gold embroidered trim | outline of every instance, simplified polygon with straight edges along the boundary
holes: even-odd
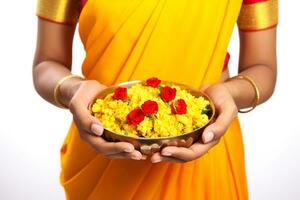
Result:
[[[77,22],[80,10],[80,1],[78,0],[38,0],[37,10],[36,14],[40,17],[48,20],[60,23],[73,24]]]
[[[238,26],[240,30],[245,31],[253,31],[265,29],[272,27],[277,25],[278,21],[278,0],[268,0],[270,1],[266,1],[259,3],[249,4],[243,5],[237,22],[238,22]]]

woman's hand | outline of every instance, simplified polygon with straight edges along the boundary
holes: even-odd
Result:
[[[86,81],[82,81],[74,87],[77,89],[69,89],[75,91],[74,94],[69,103],[69,107],[72,114],[73,114],[73,118],[79,132],[80,138],[87,143],[94,149],[99,153],[103,154],[110,158],[124,158],[137,160],[146,159],[139,151],[135,150],[133,145],[129,143],[123,142],[109,142],[105,141],[102,137],[100,137],[103,133],[103,127],[99,121],[89,113],[88,107],[91,102],[95,96],[102,90],[107,87],[94,80],[88,80]]]
[[[151,160],[154,163],[165,161],[172,162],[186,162],[194,160],[206,154],[210,149],[216,145],[229,127],[233,120],[236,118],[238,110],[233,98],[228,87],[224,83],[220,83],[206,88],[207,89],[202,89],[206,94],[210,96],[215,105],[217,114],[218,114],[216,121],[205,128],[202,137],[202,141],[197,142],[188,148],[182,147],[169,146],[164,148],[160,153],[156,153],[152,155]]]

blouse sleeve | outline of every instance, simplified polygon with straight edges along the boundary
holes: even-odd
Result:
[[[79,16],[80,10],[80,0],[38,0],[37,10],[36,13],[38,17],[54,22],[58,23],[67,24],[76,24]]]
[[[241,31],[257,31],[266,29],[274,27],[278,24],[278,0],[243,0],[243,4],[240,13],[237,23],[238,23],[238,26]]]

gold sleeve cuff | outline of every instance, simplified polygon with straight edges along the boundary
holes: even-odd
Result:
[[[80,0],[38,0],[37,10],[36,14],[40,17],[47,20],[59,23],[68,24],[73,24],[77,23],[78,18],[80,10]]]
[[[278,23],[278,0],[267,0],[269,1],[264,1],[259,3],[247,4],[243,5],[237,22],[238,26],[241,31],[257,31],[262,30],[276,26]]]

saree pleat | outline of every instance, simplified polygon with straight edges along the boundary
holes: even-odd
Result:
[[[139,59],[139,56],[135,57],[133,50],[142,50],[136,55],[142,55],[143,51],[143,47],[141,48],[137,47],[137,41],[142,42],[141,44],[144,44],[146,38],[142,36],[143,30],[145,34],[151,33],[152,23],[155,24],[155,19],[158,18],[157,13],[159,16],[159,8],[163,5],[163,1],[151,1],[152,3],[150,5],[149,1],[145,1],[137,7],[138,9],[133,13],[131,13],[131,19],[126,18],[129,22],[121,27],[107,46],[105,52],[99,54],[95,63],[84,63],[83,67],[84,66],[93,66],[89,72],[82,71],[90,78],[99,80],[103,79],[103,82],[109,85],[115,83],[116,78],[122,69],[133,71],[135,66]],[[102,40],[98,40],[92,45],[96,48],[101,45]],[[147,27],[149,29],[145,29],[147,23],[151,24],[151,25]],[[108,70],[107,75],[103,76],[106,70]],[[93,55],[95,51],[89,51]],[[141,19],[138,21],[132,19]],[[87,56],[86,60],[90,60]],[[134,63],[133,66],[129,64]],[[85,70],[85,67],[82,69]],[[118,52],[117,54],[114,52]]]
[[[152,165],[150,170],[149,170],[147,174],[143,179],[141,183],[137,188],[134,195],[131,199],[139,199],[150,200],[155,199],[155,195],[159,194],[158,191],[160,190],[164,183],[164,176],[165,178],[169,168],[169,166],[166,162],[163,170],[157,170],[162,166],[156,165]],[[156,172],[158,172],[157,177],[159,177],[159,180],[155,179],[156,178],[152,175]]]
[[[192,199],[193,197],[193,192],[192,190],[193,186],[191,182],[192,182],[194,172],[194,168],[195,162],[191,162],[184,165],[182,165],[179,173],[178,184],[178,188],[180,188],[180,193],[178,194],[178,198],[181,199]]]
[[[219,159],[217,163],[218,164],[222,163],[222,167],[218,168],[218,170],[217,174],[222,174],[222,176],[218,177],[218,181],[216,183],[217,188],[219,188],[219,192],[217,194],[217,199],[222,199],[224,196],[228,198],[225,199],[237,199],[236,196],[233,196],[235,193],[234,183],[232,181],[231,173],[227,173],[231,170],[230,169],[228,165],[228,158],[226,155],[222,155],[224,156],[217,158]],[[224,144],[224,140],[222,140],[220,141],[219,150],[221,152],[226,151]],[[225,184],[228,186],[224,187],[224,185]]]
[[[121,160],[117,160],[110,163],[110,164],[103,173],[103,175],[96,186],[93,192],[90,196],[91,199],[95,199],[98,197],[102,196],[103,193],[108,193],[111,199],[118,199],[121,197],[125,200],[129,199],[133,196],[133,192],[137,189],[136,188],[143,178],[150,168],[149,164],[145,162],[142,164],[137,161],[135,163]],[[105,183],[113,181],[111,180],[115,180],[113,186]],[[118,188],[118,191],[116,193],[115,188]]]
[[[70,199],[87,199],[90,195],[101,176],[101,173],[93,174],[96,173],[94,172],[99,170],[104,171],[109,166],[109,162],[108,160],[104,161],[102,160],[101,156],[97,156],[91,161],[71,179],[64,183],[63,185],[66,189],[67,198]],[[69,186],[70,183],[72,186],[70,190],[68,190]],[[86,177],[89,177],[88,182],[86,181]],[[82,182],[86,182],[83,186]],[[74,190],[77,191],[81,191],[79,192],[74,192]]]
[[[169,178],[163,180],[164,184],[163,192],[162,193],[160,197],[160,199],[178,199],[178,195],[180,188],[177,187],[178,185],[179,172],[180,172],[181,165],[177,164],[172,164],[169,169],[168,171],[168,175],[166,176]],[[174,190],[171,188],[178,188],[178,190]]]
[[[144,2],[140,0],[133,0],[129,2],[125,2],[129,5],[125,9],[122,5],[123,3],[119,1],[114,3],[114,8],[113,12],[109,9],[104,9],[108,7],[111,2],[102,1],[101,4],[102,12],[97,15],[89,16],[91,22],[84,24],[80,27],[90,30],[85,33],[80,34],[82,41],[87,52],[90,52],[89,49],[91,45],[95,44],[95,41],[101,39],[103,43],[106,41],[110,41],[114,35],[118,30],[127,20],[134,12],[137,7],[141,5]],[[93,5],[92,7],[97,6],[93,9],[97,10],[98,5]],[[100,38],[104,36],[108,36],[109,38]],[[93,8],[86,8],[87,10],[91,10]],[[88,24],[92,24],[95,26],[93,27]],[[86,13],[90,15],[90,12]],[[115,23],[109,23],[113,21]],[[90,27],[84,27],[88,25]],[[109,34],[105,34],[106,31]],[[101,53],[101,51],[97,53]],[[85,60],[91,60],[90,59]]]
[[[240,146],[241,144],[243,147],[243,140],[240,134],[241,128],[238,119],[237,119],[233,122],[232,127],[232,134],[230,134],[231,137],[238,138],[234,140],[233,140],[229,137],[224,137],[225,149],[226,147],[227,154],[228,164],[230,167],[234,185],[235,187],[236,193],[238,197],[243,197],[243,199],[247,199],[246,193],[247,195],[247,191],[245,185],[247,183],[247,179],[246,174],[244,174],[240,173],[240,170],[245,168],[244,149],[242,148],[240,149],[241,153],[233,153],[236,151],[236,147]]]
[[[72,168],[68,168],[68,170],[63,174],[63,178],[64,180],[68,180],[73,177],[76,173],[86,166],[89,162],[93,160],[97,154],[96,152],[90,150],[90,147],[85,143],[81,142],[78,134],[69,134],[64,143],[66,146],[67,144],[67,150],[63,157],[62,158],[61,157],[62,165],[63,170],[66,165],[64,164],[72,163],[76,163]],[[77,131],[76,126],[72,123],[71,127],[69,131],[72,133],[77,133]],[[68,154],[72,153],[70,156]],[[82,162],[77,162],[79,160]],[[84,154],[81,152],[85,152]]]
[[[220,79],[227,48],[232,31],[240,10],[241,0],[117,0],[113,1],[105,0],[89,0],[83,9],[79,21],[79,33],[87,54],[82,67],[83,73],[87,79],[95,79],[108,86],[129,80],[144,79],[154,76],[164,80],[180,82],[198,88],[205,84],[216,84]],[[218,199],[227,200],[248,198],[244,161],[243,143],[238,119],[236,119],[220,142],[204,156],[191,162],[182,164],[170,163],[153,164],[148,160],[144,161],[124,160],[111,160],[97,153],[79,138],[76,127],[73,123],[64,144],[66,150],[61,156],[62,167],[61,182],[65,189],[68,199],[88,199],[123,200],[132,199],[139,200],[164,199],[169,200],[184,199]]]
[[[217,34],[212,32],[206,32],[205,28],[189,25],[184,26],[186,19],[178,18],[173,14],[184,12],[181,5],[187,1],[181,1],[175,4],[171,1],[166,1],[165,8],[158,21],[155,28],[149,38],[146,38],[147,44],[147,48],[142,52],[140,61],[136,65],[129,78],[126,71],[121,75],[116,82],[121,82],[123,77],[129,79],[135,77],[138,79],[144,79],[148,76],[155,76],[159,70],[161,72],[160,78],[166,80],[171,80],[179,82],[185,82],[190,85],[198,87],[201,85],[200,81],[202,80],[201,76],[205,68],[208,64],[208,58],[212,55],[213,48],[206,47],[206,51],[202,52],[199,50],[203,48],[203,44],[205,40],[205,37],[211,34]],[[188,45],[185,41],[184,33],[182,33],[182,30],[191,29],[194,27],[195,35],[198,31],[205,35],[203,38],[195,37],[193,45],[187,47]],[[169,69],[179,64],[177,63],[182,63],[183,67],[176,68],[176,73],[169,73]],[[184,60],[180,59],[183,53],[182,49],[184,49],[190,56],[184,57]],[[215,20],[215,24],[213,20],[211,26],[220,26],[220,20]],[[197,57],[200,52],[202,53],[204,59],[195,60],[194,58]],[[170,52],[170,45],[176,43],[177,48]],[[194,75],[185,73],[192,70],[193,67]],[[175,28],[180,24],[184,28]],[[206,16],[205,9],[201,16]],[[170,18],[176,18],[173,20],[178,22],[174,23]],[[154,56],[152,52],[156,52],[160,52]],[[200,18],[197,14],[194,18]],[[208,4],[212,4],[216,2],[206,3]],[[192,12],[189,14],[193,15],[195,13]],[[178,77],[177,73],[182,75]],[[126,65],[123,69],[127,69]],[[201,69],[201,73],[197,71]],[[193,58],[192,61],[188,58]],[[165,56],[169,54],[172,56]],[[198,77],[191,77],[195,75]],[[212,42],[216,42],[214,39]],[[171,66],[169,67],[163,67],[165,66]],[[179,32],[174,32],[175,30]]]
[[[155,191],[153,192],[155,192],[154,195],[151,199],[152,200],[163,199],[164,190],[163,191],[164,186],[162,181],[158,186],[157,184],[157,187]],[[144,193],[139,195],[142,196],[146,196],[142,194],[144,194]],[[141,199],[143,198],[138,198]]]

